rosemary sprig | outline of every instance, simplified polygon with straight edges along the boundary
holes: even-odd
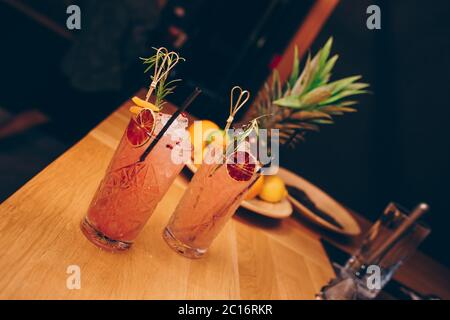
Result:
[[[177,60],[173,59],[172,53],[167,52],[167,49],[163,50],[156,48],[152,48],[157,51],[155,54],[147,58],[140,58],[143,62],[146,67],[144,73],[152,72],[157,65],[161,68],[165,68],[165,70],[169,70],[180,60],[185,61],[185,59],[180,56]],[[161,110],[165,102],[165,98],[169,95],[173,93],[176,87],[174,84],[177,82],[181,81],[181,79],[177,79],[168,81],[169,73],[164,73],[163,71],[163,76],[159,79],[157,79],[157,82],[155,94],[155,106]],[[151,82],[155,81],[154,75],[150,75]]]
[[[228,146],[225,154],[225,158],[227,158],[236,151],[237,151],[240,145],[246,141],[248,137],[249,137],[254,131],[257,138],[259,135],[259,130],[258,117],[250,121],[245,125],[241,127],[238,131],[234,130],[234,133],[232,137],[231,136],[232,140]],[[226,131],[225,134],[229,134]]]
[[[167,96],[173,93],[176,87],[174,84],[181,81],[181,79],[175,79],[168,82],[166,82],[166,79],[162,79],[157,87],[157,88],[155,96],[156,96],[155,101],[155,105],[161,109],[166,102],[164,101]]]

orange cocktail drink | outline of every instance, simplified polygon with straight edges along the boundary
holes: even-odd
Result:
[[[180,254],[190,258],[198,258],[204,255],[211,244],[235,212],[251,187],[256,181],[259,176],[260,168],[256,156],[256,149],[252,147],[250,135],[258,132],[258,124],[256,119],[230,135],[232,123],[236,114],[249,99],[251,93],[237,86],[231,88],[230,101],[230,115],[220,140],[216,143],[209,145],[205,152],[205,159],[195,174],[164,231],[163,236],[169,246]],[[195,147],[197,141],[193,141]],[[197,154],[195,149],[193,155]]]
[[[204,162],[195,174],[163,233],[163,237],[170,246],[179,253],[190,258],[198,258],[204,255],[210,245],[234,214],[250,188],[259,176],[254,158],[248,151],[237,151],[227,158],[223,164],[209,163]]]
[[[133,116],[106,171],[105,175],[91,203],[86,216],[82,223],[82,231],[91,242],[104,249],[111,251],[118,251],[128,249],[144,226],[159,202],[183,167],[185,163],[177,161],[178,153],[184,152],[185,142],[190,140],[186,134],[187,118],[181,115],[172,124],[145,159],[141,162],[141,156],[171,116],[161,113],[154,113],[144,108],[137,116]]]

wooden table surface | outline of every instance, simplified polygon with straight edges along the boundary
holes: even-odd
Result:
[[[20,189],[0,206],[0,298],[5,299],[233,299],[311,299],[334,275],[331,265],[317,234],[311,231],[294,219],[288,219],[263,227],[254,224],[242,214],[232,219],[213,244],[207,256],[200,260],[191,260],[178,255],[167,246],[161,236],[163,229],[187,185],[187,179],[180,175],[161,202],[131,250],[127,252],[115,254],[102,251],[89,242],[81,233],[79,226],[128,121],[130,102],[127,102],[80,141]],[[69,275],[67,271],[70,265],[80,266],[81,275],[81,289],[69,290],[66,284]]]

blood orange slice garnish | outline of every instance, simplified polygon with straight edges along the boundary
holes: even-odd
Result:
[[[140,113],[136,117],[132,117],[129,124],[127,128],[127,132],[126,132],[128,140],[132,145],[136,147],[141,146],[147,142],[150,138],[150,137],[153,132],[155,125],[155,116],[152,110],[148,109],[142,109]]]
[[[252,177],[256,170],[256,161],[250,153],[243,151],[236,151],[229,157],[226,165],[227,167],[227,171],[230,177],[237,181],[249,181]]]

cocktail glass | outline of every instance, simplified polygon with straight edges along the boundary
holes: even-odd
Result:
[[[189,258],[199,258],[203,256],[213,241],[236,211],[249,189],[258,177],[256,161],[248,161],[253,158],[250,153],[243,151],[238,151],[223,164],[217,164],[213,161],[203,163],[195,174],[164,231],[163,236],[169,246],[182,255]],[[244,160],[244,164],[236,164],[231,158]]]
[[[317,298],[330,300],[359,299],[375,299],[383,288],[387,284],[398,269],[410,256],[416,252],[417,248],[426,238],[431,230],[421,222],[413,219],[414,213],[425,212],[429,209],[426,204],[419,204],[411,214],[401,206],[395,203],[390,203],[381,216],[370,229],[364,237],[360,247],[347,262],[344,266],[335,265],[337,277],[322,289]]]
[[[144,161],[140,161],[140,157],[170,118],[169,114],[157,113],[154,117],[155,126],[151,133],[143,131],[133,116],[112,159],[104,177],[90,205],[87,215],[81,223],[81,228],[86,237],[97,246],[108,251],[120,251],[129,249],[149,218],[159,202],[183,167],[182,154],[189,143],[186,131],[188,121],[186,117],[180,115],[165,133]],[[142,138],[146,142],[139,144]],[[149,134],[146,140],[145,134]]]

